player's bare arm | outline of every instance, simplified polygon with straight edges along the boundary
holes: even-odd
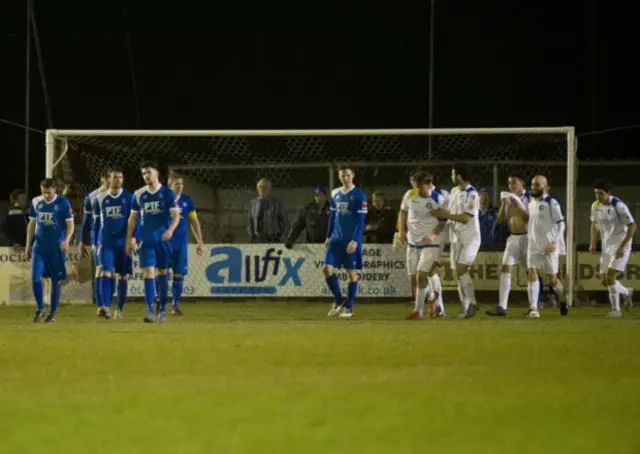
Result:
[[[402,246],[406,243],[406,235],[407,215],[407,211],[403,210],[401,210],[399,215],[398,230],[398,237]]]
[[[637,227],[635,223],[633,223],[627,226],[627,231],[616,252],[616,257],[621,258],[623,255],[625,250],[628,246],[637,230]]]
[[[599,232],[598,226],[596,222],[591,222],[590,231],[590,240],[589,251],[592,255],[596,253],[596,245]]]
[[[466,213],[456,214],[452,214],[448,211],[444,209],[436,209],[429,212],[434,216],[443,219],[447,219],[451,221],[460,223],[465,224],[474,217]]]
[[[171,239],[175,230],[178,226],[180,221],[180,213],[178,208],[171,208],[171,223],[166,231],[164,232],[162,237],[165,242]]]
[[[75,228],[75,223],[73,218],[71,218],[66,220],[66,234],[64,239],[62,243],[61,244],[61,250],[65,252],[67,252],[69,248],[70,242],[74,232]]]
[[[129,217],[127,229],[127,234],[125,246],[126,252],[130,255],[135,247],[133,235],[137,225],[138,217],[138,211],[132,211]]]
[[[500,224],[505,222],[505,219],[506,205],[504,200],[505,199],[501,200],[499,210],[497,216],[497,220]]]
[[[202,256],[204,252],[204,243],[201,225],[198,218],[196,213],[194,212],[189,215],[189,218],[191,230],[193,234],[196,239],[197,246],[196,247],[196,252]]]
[[[36,220],[34,219],[30,219],[28,225],[27,224],[26,241],[26,245],[25,252],[27,256],[27,258],[30,258],[31,251],[34,237],[36,228]]]

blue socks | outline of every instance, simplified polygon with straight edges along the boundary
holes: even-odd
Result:
[[[50,314],[56,314],[60,299],[61,293],[61,284],[59,281],[55,281],[51,281],[50,304]]]
[[[538,303],[543,303],[544,297],[543,293],[544,285],[542,276],[538,278],[539,283],[539,287],[540,289],[538,297]]]
[[[182,277],[178,278],[174,277],[172,284],[172,294],[173,300],[172,307],[177,310],[182,295],[184,282]]]
[[[332,275],[326,278],[326,282],[329,289],[334,296],[334,300],[336,304],[340,305],[343,303],[342,298],[339,282],[336,275],[332,273]]]
[[[111,299],[111,295],[113,294],[112,283],[112,277],[101,277],[101,293],[103,297],[102,306],[105,307],[110,307]]]
[[[347,292],[347,309],[352,312],[354,302],[358,292],[358,281],[354,281],[356,282],[349,282]]]
[[[94,297],[96,306],[99,307],[102,305],[101,296],[101,277],[98,277],[94,278]]]
[[[166,312],[166,307],[168,296],[168,274],[158,274],[156,277],[157,286],[158,290],[159,310],[161,312]]]
[[[144,298],[149,312],[152,313],[154,312],[155,296],[155,279],[151,278],[144,278]]]
[[[120,312],[122,310],[127,298],[128,288],[128,281],[125,279],[119,279],[117,282],[117,308]]]
[[[43,286],[42,281],[33,281],[32,286],[34,297],[36,301],[38,311],[39,310],[44,310],[43,290]]]

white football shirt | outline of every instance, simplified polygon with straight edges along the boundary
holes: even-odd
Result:
[[[564,215],[559,201],[555,198],[546,194],[538,199],[532,198],[529,204],[528,239],[528,248],[529,252],[539,254],[544,254],[546,247],[556,239],[560,229],[560,224],[564,223]],[[556,252],[561,255],[566,254],[566,248],[563,234],[556,242]]]
[[[602,204],[597,201],[592,204],[590,218],[597,226],[600,232],[603,251],[607,251],[614,252],[619,247],[627,232],[629,226],[636,223],[626,204],[616,197],[610,196],[609,204]],[[631,241],[626,248],[631,249]]]
[[[440,222],[447,222],[444,220],[441,221],[430,213],[431,210],[437,209],[445,207],[445,201],[442,195],[433,189],[427,197],[421,197],[417,190],[412,190],[407,193],[402,201],[401,210],[407,213],[407,241],[410,246],[419,246],[420,242],[434,231]],[[440,238],[438,237],[435,242],[439,244]]]
[[[472,217],[467,223],[457,222],[453,221],[453,231],[457,240],[463,244],[472,244],[481,241],[481,237],[479,221],[479,194],[473,186],[470,185],[465,188],[460,188],[455,197],[452,194],[450,208],[451,214],[466,214]]]

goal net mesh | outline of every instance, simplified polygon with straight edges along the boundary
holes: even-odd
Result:
[[[319,184],[329,188],[339,182],[334,172],[338,163],[349,162],[356,168],[356,185],[363,188],[370,199],[374,190],[384,193],[388,205],[397,211],[401,197],[409,187],[409,175],[419,166],[433,174],[437,186],[449,190],[451,169],[454,162],[465,162],[475,170],[472,180],[477,189],[486,188],[489,200],[499,204],[499,192],[506,189],[508,173],[520,171],[528,178],[539,173],[548,176],[554,194],[564,203],[566,187],[567,138],[565,134],[545,134],[349,135],[232,136],[102,135],[98,133],[81,136],[55,136],[53,159],[55,163],[53,175],[60,188],[70,184],[70,198],[81,220],[82,197],[100,185],[100,171],[115,166],[123,168],[126,188],[133,191],[143,186],[139,166],[145,159],[160,163],[162,178],[165,182],[169,169],[178,169],[185,176],[185,192],[194,198],[207,246],[206,254],[200,258],[190,250],[190,263],[185,294],[200,298],[215,296],[250,296],[255,295],[308,298],[327,296],[321,272],[322,245],[303,244],[305,235],[301,235],[293,249],[287,251],[281,243],[269,245],[248,244],[248,209],[251,199],[257,196],[256,182],[266,176],[273,182],[273,195],[281,199],[287,210],[288,226],[292,225],[303,206],[313,200],[312,188]],[[411,295],[402,251],[391,251],[390,239],[387,244],[368,244],[365,249],[365,268],[362,273],[360,294],[365,297],[389,297],[408,300]],[[496,300],[501,248],[499,239],[496,244],[484,244],[473,272],[480,295],[486,289],[491,300]],[[526,290],[524,271],[514,273],[514,290]],[[130,286],[133,295],[142,291],[137,274]],[[455,284],[448,270],[444,280],[446,288],[453,289]],[[240,252],[239,258],[222,249],[225,245]],[[239,267],[241,278],[239,282],[234,281]],[[76,284],[73,280],[68,283],[69,290]],[[371,213],[376,209],[369,203]]]

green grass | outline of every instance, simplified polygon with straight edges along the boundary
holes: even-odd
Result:
[[[523,320],[515,316],[504,319],[445,320],[412,322],[401,320],[410,307],[404,305],[360,304],[353,320],[326,319],[327,304],[248,303],[184,304],[186,316],[163,325],[142,325],[142,304],[129,304],[124,322],[98,320],[92,307],[62,307],[56,325],[29,324],[32,307],[0,307],[0,454],[98,453],[293,453],[354,454],[377,453],[537,453],[640,453],[640,318],[603,319],[605,308],[575,310],[565,319],[549,308],[539,320]]]

